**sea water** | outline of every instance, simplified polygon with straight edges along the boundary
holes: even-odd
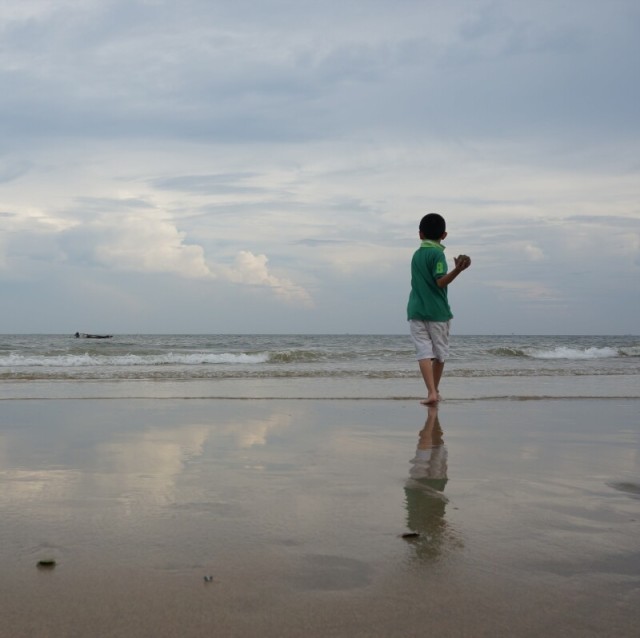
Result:
[[[15,382],[64,382],[99,381],[112,383],[133,382],[195,382],[199,388],[214,387],[208,381],[228,389],[233,382],[250,381],[244,394],[251,397],[251,389],[262,388],[268,397],[269,387],[304,385],[308,388],[348,388],[358,396],[410,396],[421,383],[412,344],[407,335],[115,335],[109,339],[76,338],[72,335],[0,335],[0,385]],[[608,395],[608,388],[617,388],[616,396],[640,396],[640,336],[584,336],[454,335],[451,339],[451,353],[445,369],[447,383],[458,389],[474,389],[471,395],[505,396],[494,389],[510,380],[516,397],[525,388],[539,388],[538,396],[549,395],[549,388],[574,388],[569,394],[591,396]]]

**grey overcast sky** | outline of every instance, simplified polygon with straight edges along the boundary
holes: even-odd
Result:
[[[470,254],[474,265],[449,287],[455,333],[611,334],[640,333],[640,3],[636,0],[118,0],[7,0],[0,5],[0,332],[223,333],[405,333],[410,257],[418,245],[417,226],[422,214],[440,211],[448,222],[447,255]]]

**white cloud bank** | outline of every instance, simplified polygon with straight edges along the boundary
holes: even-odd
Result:
[[[59,262],[82,263],[85,267],[95,265],[114,273],[137,274],[176,275],[183,278],[201,280],[220,280],[243,286],[269,289],[280,299],[290,304],[313,305],[312,297],[303,287],[284,277],[273,275],[268,266],[268,257],[264,254],[254,254],[248,250],[239,250],[230,265],[217,262],[206,255],[203,246],[188,242],[186,232],[179,230],[175,223],[165,218],[149,205],[134,213],[122,214],[116,210],[109,213],[92,214],[87,221],[62,216],[54,217],[35,213],[23,217],[6,216],[7,225],[11,224],[13,237],[20,236],[20,243],[24,242],[23,252],[33,256],[39,252],[45,260],[54,260]],[[13,251],[7,251],[5,242],[4,250],[0,250],[0,267],[11,271],[11,257],[7,259],[7,252],[14,258]]]
[[[275,276],[268,268],[268,257],[263,254],[254,255],[250,250],[242,250],[237,253],[231,266],[218,263],[206,257],[204,247],[187,242],[186,233],[178,230],[174,223],[151,214],[138,214],[134,216],[109,217],[93,222],[82,230],[94,236],[93,254],[97,263],[111,270],[134,273],[172,274],[191,279],[218,279],[240,285],[269,289],[279,298],[291,304],[313,305],[311,295],[301,286],[297,285],[287,278]]]
[[[120,217],[115,221],[105,220],[93,222],[87,230],[95,234],[94,256],[97,262],[105,267],[126,272],[171,273],[190,278],[210,277],[214,276],[206,262],[204,252],[201,246],[185,244],[185,233],[181,232],[170,222],[143,215]]]
[[[267,266],[268,258],[263,254],[255,255],[249,251],[240,251],[236,256],[233,267],[218,267],[218,272],[232,282],[253,286],[262,286],[270,288],[281,298],[290,302],[300,302],[307,306],[312,306],[313,302],[309,292],[285,278],[279,278],[270,273]]]

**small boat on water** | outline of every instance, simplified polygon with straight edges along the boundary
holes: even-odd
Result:
[[[109,339],[113,337],[113,335],[103,335],[91,334],[75,332],[75,338],[101,339]]]

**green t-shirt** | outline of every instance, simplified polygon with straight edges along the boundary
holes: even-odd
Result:
[[[440,288],[437,284],[437,280],[447,273],[447,265],[444,253],[444,246],[435,241],[425,240],[414,254],[411,263],[411,290],[407,310],[408,319],[445,322],[453,317],[447,298],[447,287]]]

